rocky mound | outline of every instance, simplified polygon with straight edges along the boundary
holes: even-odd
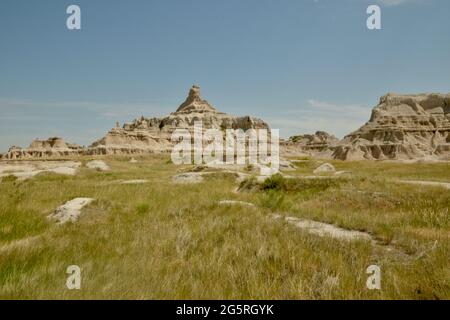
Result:
[[[148,118],[142,117],[133,121],[132,123],[127,123],[120,127],[118,123],[106,136],[92,144],[88,149],[89,154],[131,154],[161,152],[170,152],[172,147],[171,136],[175,129],[187,129],[192,132],[195,121],[202,121],[203,129],[218,129],[223,130],[228,128],[248,130],[249,129],[269,129],[269,126],[262,120],[248,116],[244,117],[235,117],[218,111],[209,103],[201,97],[199,86],[193,86],[190,91],[186,100],[179,107],[177,111],[164,118]]]
[[[70,156],[82,154],[86,150],[80,146],[75,144],[67,143],[61,138],[57,137],[52,137],[45,140],[41,140],[37,139],[33,140],[28,148],[23,148],[15,146],[12,146],[6,154],[1,155],[1,159],[21,159],[36,158],[53,157]]]
[[[280,141],[280,149],[283,154],[288,155],[301,155],[318,157],[322,157],[329,158],[332,154],[332,148],[338,144],[339,140],[338,138],[323,131],[318,131],[314,134],[310,134],[300,135],[290,137],[287,141]]]
[[[413,159],[450,159],[450,94],[430,94],[408,95],[387,94],[381,98],[379,104],[374,108],[369,122],[356,131],[346,136],[334,150],[333,157],[342,160],[361,160],[365,159],[376,160],[392,159],[396,160]]]

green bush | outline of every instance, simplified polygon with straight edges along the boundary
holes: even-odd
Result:
[[[265,181],[261,184],[260,189],[264,191],[275,190],[286,190],[287,185],[286,180],[281,174],[276,174],[264,180]]]
[[[1,178],[0,179],[1,182],[15,182],[17,179],[17,177],[13,175],[8,175],[6,176],[5,176]]]

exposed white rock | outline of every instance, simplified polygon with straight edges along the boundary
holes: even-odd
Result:
[[[289,223],[301,229],[313,234],[323,237],[327,236],[332,238],[336,238],[342,240],[364,240],[373,241],[372,237],[368,234],[363,232],[343,229],[334,225],[315,221],[311,220],[301,219],[293,217],[286,217],[285,220]]]
[[[219,174],[228,174],[236,176],[236,181],[239,183],[249,176],[248,174],[236,171],[226,170],[219,171],[206,171],[184,172],[173,176],[172,180],[174,183],[185,184],[190,184],[203,182],[205,176]]]
[[[102,171],[106,171],[110,170],[110,168],[104,161],[100,160],[94,160],[87,163],[86,162],[86,167],[91,168],[89,169],[94,169]]]
[[[57,174],[68,175],[75,175],[77,171],[77,168],[74,168],[62,166],[60,167],[58,167],[50,169],[47,171],[52,172]]]
[[[57,208],[53,213],[47,217],[52,220],[56,220],[59,224],[63,224],[69,222],[73,222],[77,221],[83,207],[84,207],[93,201],[95,199],[89,198],[76,198],[67,202],[63,205]]]
[[[283,158],[280,158],[279,161],[279,168],[282,170],[287,171],[291,171],[295,170],[295,167],[291,161]]]
[[[450,189],[450,183],[444,182],[426,181],[408,180],[399,180],[398,182],[402,183],[418,185],[429,186],[438,187],[442,187],[448,189]]]
[[[337,171],[333,174],[337,176],[344,175],[348,175],[352,173],[349,171]]]
[[[183,173],[175,175],[172,179],[173,182],[179,184],[190,184],[199,183],[203,181],[204,181],[203,174],[204,173],[198,172],[186,172],[188,173]]]
[[[336,171],[335,167],[331,164],[327,163],[325,163],[321,165],[313,171],[314,174],[327,173],[332,173]]]
[[[251,203],[242,201],[230,200],[221,200],[220,202],[219,200],[219,205],[230,206],[235,205],[251,207],[255,207],[255,205]]]
[[[149,182],[149,180],[143,179],[136,179],[132,180],[129,180],[121,181],[120,184],[128,185],[139,184],[144,184]]]
[[[81,164],[80,162],[66,161],[21,161],[20,163],[12,162],[13,163],[5,162],[7,163],[0,162],[0,177],[11,175],[16,176],[19,180],[23,180],[31,178],[38,174],[46,172],[52,172],[57,174],[68,175],[75,175],[77,171]]]

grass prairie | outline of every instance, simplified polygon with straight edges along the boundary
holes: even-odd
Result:
[[[179,167],[171,163],[169,156],[155,156],[136,157],[138,163],[129,163],[129,157],[102,157],[111,168],[110,172],[89,169],[82,165],[73,177],[44,172],[26,180],[18,180],[11,176],[3,177],[0,183],[0,299],[450,299],[450,192],[445,187],[403,184],[400,180],[416,180],[450,182],[450,163],[347,162],[331,161],[337,170],[350,172],[341,176],[303,179],[321,164],[316,160],[297,161],[295,171],[286,172],[291,178],[276,176],[260,184],[258,188],[251,188],[252,180],[245,181],[243,191],[235,191],[239,185],[232,176],[224,174],[213,175],[198,184],[174,184],[171,177],[190,166]],[[379,245],[361,240],[347,241],[321,236],[300,229],[273,215],[279,215],[311,220],[368,233]],[[78,196],[96,199],[84,208],[78,222],[58,225],[46,218],[58,206]],[[81,290],[70,290],[66,287],[67,269],[71,264],[81,267]],[[371,265],[379,265],[381,272],[381,290],[368,290],[366,268]],[[252,203],[256,206],[232,205],[219,205],[220,200],[234,200]],[[140,184],[120,184],[125,180],[149,180]],[[76,159],[85,163],[89,158]]]

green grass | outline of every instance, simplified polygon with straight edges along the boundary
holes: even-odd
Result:
[[[404,179],[450,181],[450,168],[448,164],[400,164],[384,162],[333,162],[337,169],[351,171],[352,175],[339,179],[286,179],[276,176],[260,185],[247,181],[249,192],[235,192],[237,184],[231,175],[218,173],[195,185],[176,185],[171,182],[171,176],[184,169],[171,164],[167,156],[140,157],[138,163],[130,164],[127,157],[104,159],[113,169],[108,173],[83,168],[75,177],[44,173],[24,182],[9,178],[0,182],[0,298],[5,299],[179,299],[450,299],[450,240],[449,191],[441,188],[398,184],[389,180]],[[359,241],[347,242],[315,236],[272,218],[273,212],[335,224],[344,228],[366,231],[381,242],[406,252],[411,257],[405,260],[383,252],[375,252],[371,244]],[[90,197],[96,199],[83,212],[78,222],[60,226],[49,222],[46,218],[56,207],[76,197]],[[366,289],[366,268],[372,264],[380,265],[382,272],[382,291]],[[81,290],[67,290],[66,285],[66,267],[74,264],[80,266],[82,273]],[[292,175],[310,175],[319,162],[311,160],[300,164]],[[218,201],[227,199],[255,203],[256,207],[234,206],[219,206]],[[117,180],[148,179],[150,183],[135,185],[120,185]]]

